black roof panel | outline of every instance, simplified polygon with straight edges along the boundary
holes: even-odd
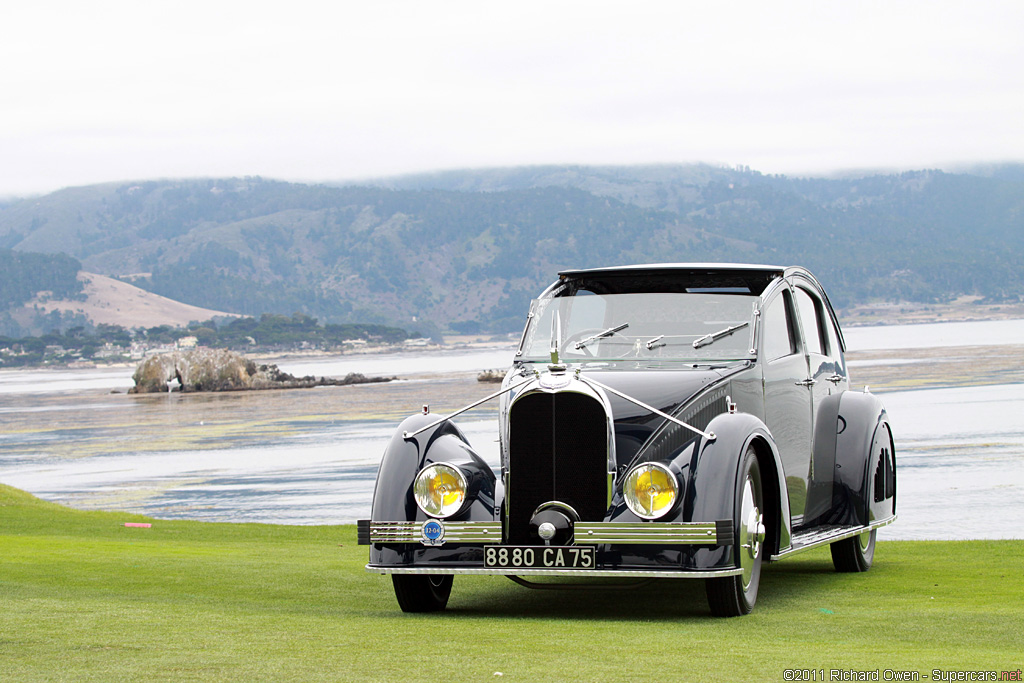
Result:
[[[562,281],[572,281],[576,287],[600,293],[661,292],[704,290],[717,290],[760,295],[770,282],[784,275],[785,267],[745,264],[713,263],[676,263],[672,264],[649,264],[563,271],[558,274]]]

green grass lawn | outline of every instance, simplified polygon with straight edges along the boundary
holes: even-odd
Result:
[[[405,615],[396,607],[389,578],[364,572],[368,549],[356,545],[354,526],[315,527],[163,521],[119,513],[76,511],[42,501],[0,484],[0,680],[190,680],[491,681],[545,681],[782,680],[786,668],[885,670],[1015,670],[1024,665],[1024,542],[883,542],[878,545],[873,570],[861,575],[835,574],[826,548],[766,568],[755,613],[741,619],[710,618],[701,581],[662,581],[634,590],[529,591],[499,577],[457,577],[448,611],[431,615]],[[152,528],[125,528],[125,521],[151,521]]]

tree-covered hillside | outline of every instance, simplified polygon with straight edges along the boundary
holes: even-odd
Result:
[[[856,178],[797,179],[705,166],[657,166],[653,167],[549,167],[456,172],[392,179],[373,187],[302,185],[251,178],[165,181],[74,188],[0,207],[0,245],[22,251],[65,252],[81,260],[86,270],[119,276],[147,289],[195,305],[246,314],[302,312],[328,322],[379,322],[425,330],[519,330],[529,299],[553,279],[559,269],[642,262],[728,261],[807,265],[820,277],[839,306],[871,299],[939,300],[962,294],[1014,299],[1024,291],[1024,277],[1016,265],[1024,256],[1024,181],[1011,169],[998,169],[985,176],[928,171]]]
[[[82,284],[76,277],[81,267],[79,262],[63,253],[51,254],[29,253],[0,248],[0,310],[24,304],[35,298],[39,292],[50,292],[51,298],[60,299],[70,298],[82,291]]]

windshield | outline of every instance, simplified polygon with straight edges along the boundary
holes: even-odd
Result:
[[[561,359],[567,361],[632,359],[703,360],[726,360],[750,358],[753,338],[753,312],[759,297],[726,294],[682,293],[656,293],[600,295],[582,291],[575,295],[534,300],[531,309],[533,316],[524,340],[522,359],[549,361],[553,330],[561,330],[557,345]],[[557,312],[558,325],[552,325]]]

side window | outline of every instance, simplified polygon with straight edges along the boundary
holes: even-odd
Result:
[[[802,332],[804,337],[806,349],[810,353],[827,355],[827,351],[823,343],[821,332],[822,327],[820,323],[823,306],[803,288],[795,288],[798,314],[800,319]]]
[[[792,354],[796,349],[791,332],[792,326],[789,316],[789,306],[786,305],[786,301],[789,297],[789,292],[785,291],[769,302],[763,311],[762,317],[763,331],[762,335],[765,360],[769,361]]]
[[[838,361],[841,355],[841,348],[835,325],[830,316],[826,314],[823,318],[823,326],[825,330],[827,342],[827,354]]]

